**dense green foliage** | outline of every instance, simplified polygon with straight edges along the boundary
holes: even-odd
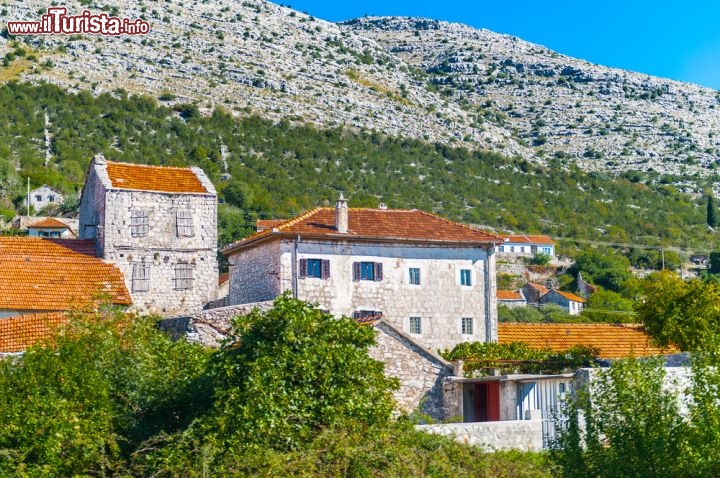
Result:
[[[0,204],[4,211],[21,204],[23,179],[29,175],[33,187],[46,183],[72,194],[80,189],[88,163],[94,154],[102,151],[110,160],[173,165],[197,164],[209,174],[229,206],[221,210],[220,226],[232,224],[233,231],[220,231],[221,242],[251,231],[255,217],[286,217],[316,205],[331,204],[342,190],[353,206],[376,206],[381,200],[391,207],[411,207],[439,213],[452,219],[527,232],[542,232],[562,237],[707,246],[704,223],[705,205],[667,185],[648,185],[598,173],[586,173],[554,163],[548,168],[485,151],[476,151],[368,132],[353,133],[337,129],[321,130],[285,120],[277,123],[255,117],[236,119],[220,109],[205,117],[193,105],[178,105],[174,110],[159,106],[154,98],[129,96],[120,91],[95,97],[85,91],[71,95],[53,86],[10,83],[0,87],[0,188],[8,161],[21,172],[9,181],[12,201]],[[44,113],[48,113],[52,162],[44,168]],[[223,169],[221,146],[227,147],[229,181],[220,180]]]
[[[63,476],[88,475],[101,476],[118,473],[124,468],[131,453],[155,435],[184,429],[199,410],[205,409],[208,398],[204,393],[204,378],[208,354],[205,349],[182,342],[173,342],[156,330],[152,319],[126,317],[121,314],[104,313],[82,315],[51,343],[32,347],[21,358],[0,360],[0,395],[3,403],[0,409],[0,476]]]
[[[634,323],[638,320],[634,311],[635,302],[618,293],[600,288],[589,296],[585,308],[581,314],[593,322],[618,323]]]
[[[548,323],[574,323],[589,322],[589,319],[581,315],[570,315],[567,310],[554,304],[548,304],[541,307],[534,307],[530,306],[524,307],[515,307],[511,308],[504,305],[498,305],[498,322],[537,323],[543,322]]]
[[[581,253],[575,258],[575,262],[569,271],[570,275],[577,277],[578,272],[582,272],[583,279],[591,283],[599,285],[609,290],[616,292],[620,291],[624,283],[631,278],[630,265],[628,259],[623,256],[616,254],[609,254],[593,251],[586,251]]]
[[[707,204],[706,209],[707,207],[706,215],[707,225],[714,228],[718,225],[717,220],[717,212],[716,207],[714,201],[714,197],[712,194],[708,194],[707,199]]]
[[[568,420],[566,429],[561,433],[553,455],[564,476],[570,478],[592,478],[596,477],[627,478],[642,476],[663,477],[706,477],[720,475],[720,408],[716,405],[720,399],[720,374],[718,348],[715,344],[708,352],[696,352],[692,359],[692,376],[688,386],[678,383],[669,386],[662,361],[632,359],[613,363],[611,368],[598,371],[597,377],[571,399],[566,410]],[[678,398],[681,393],[688,410],[683,411]]]
[[[592,348],[578,345],[557,353],[549,349],[533,349],[524,343],[516,342],[505,344],[478,342],[467,342],[459,344],[451,351],[443,351],[443,357],[450,361],[464,360],[464,374],[469,377],[475,377],[487,375],[492,371],[499,370],[503,373],[558,373],[569,370],[590,366],[598,355],[598,351]]]
[[[644,324],[647,331],[657,343],[664,346],[673,345],[684,351],[692,351],[709,348],[720,342],[720,283],[712,280],[694,280],[684,281],[672,273],[653,273],[644,281],[642,289],[642,300],[637,303],[636,308],[639,320]]]

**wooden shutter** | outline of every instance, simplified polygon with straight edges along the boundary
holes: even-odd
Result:
[[[359,262],[354,262],[353,265],[353,281],[359,281],[361,277],[361,263]]]
[[[383,279],[383,268],[382,263],[375,263],[374,266],[374,276],[375,274],[374,280],[377,281],[382,281]]]
[[[330,265],[329,260],[322,260],[321,263],[321,277],[322,279],[326,279],[330,277]]]
[[[299,262],[299,277],[302,278],[306,278],[307,276],[307,259],[300,259]]]

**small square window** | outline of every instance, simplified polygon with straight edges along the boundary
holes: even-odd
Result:
[[[469,317],[463,317],[461,320],[461,324],[462,334],[468,335],[472,335],[473,333],[473,318]]]
[[[55,196],[53,195],[49,195],[48,198],[48,202],[55,202]]]
[[[321,259],[307,259],[307,270],[306,277],[311,277],[320,278],[322,277],[321,264]]]
[[[472,285],[471,278],[471,270],[469,269],[461,269],[460,273],[460,277],[461,285],[464,286],[470,286]]]
[[[40,195],[36,195],[35,198],[36,202],[42,202],[42,196]]]
[[[330,277],[330,264],[329,260],[317,259],[299,259],[299,274],[300,278],[315,278],[326,279]]]
[[[383,280],[383,270],[382,263],[366,262],[355,262],[353,265],[353,280],[356,281],[365,280],[378,282]]]
[[[499,246],[498,249],[499,252],[504,252],[504,246]]]
[[[410,317],[409,320],[409,333],[414,334],[418,334],[418,335],[422,333],[421,321],[421,317]]]
[[[415,285],[420,285],[420,268],[409,268],[409,283]]]
[[[131,221],[131,237],[147,237],[149,230],[149,216],[147,211],[143,210],[133,210],[130,217]]]

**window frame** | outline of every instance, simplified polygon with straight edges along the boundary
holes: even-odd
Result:
[[[381,282],[383,279],[383,264],[380,262],[363,261],[353,262],[353,281],[368,281]],[[372,277],[367,273],[372,269]]]
[[[474,318],[472,317],[462,317],[461,320],[461,334],[466,335],[473,335],[474,333]]]
[[[174,286],[175,290],[191,290],[194,286],[194,265],[187,261],[177,261],[174,270],[175,274],[173,279],[175,284]]]
[[[422,316],[410,316],[408,320],[408,333],[415,335],[422,335]]]
[[[131,237],[137,238],[138,237],[147,237],[149,234],[149,211],[142,209],[133,209],[130,213],[130,221]]]
[[[460,270],[460,285],[464,287],[472,287],[472,269],[468,269],[464,268]]]
[[[412,285],[421,285],[421,269],[418,267],[409,267],[408,271],[409,273],[408,280],[409,278],[409,284]]]
[[[148,292],[150,288],[150,264],[145,262],[132,262],[132,269],[131,286],[132,292]]]
[[[193,217],[191,211],[184,209],[176,209],[176,233],[177,237],[194,237],[194,226]]]
[[[298,275],[300,279],[312,278],[324,280],[330,278],[330,262],[328,259],[312,258],[303,258],[298,260]],[[310,274],[311,270],[314,272],[316,268],[309,265],[311,264],[317,264],[318,272],[316,273]]]

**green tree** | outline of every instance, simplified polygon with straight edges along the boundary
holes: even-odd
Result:
[[[712,194],[708,194],[707,199],[706,213],[706,217],[707,225],[714,228],[718,226],[717,219],[717,212],[716,207],[714,203],[714,197]]]
[[[605,253],[594,251],[586,251],[580,253],[576,258],[575,264],[569,269],[569,273],[574,276],[577,276],[578,272],[582,272],[583,278],[589,282],[600,285],[609,290],[616,292],[620,292],[624,283],[632,277],[629,260],[623,256],[611,252]]]
[[[635,304],[638,317],[654,340],[661,346],[673,345],[684,351],[691,351],[707,349],[719,343],[720,333],[720,284],[714,281],[693,280],[685,281],[669,271],[650,274],[642,286],[642,299]]]
[[[586,307],[581,314],[594,322],[620,323],[627,322],[631,323],[637,321],[634,311],[634,301],[624,297],[619,293],[599,288],[600,289],[590,295],[587,302]]]
[[[710,266],[708,272],[712,274],[720,274],[720,251],[712,251],[709,256]]]
[[[532,257],[529,262],[532,265],[546,266],[550,264],[552,258],[548,253],[539,252],[535,254]]]

